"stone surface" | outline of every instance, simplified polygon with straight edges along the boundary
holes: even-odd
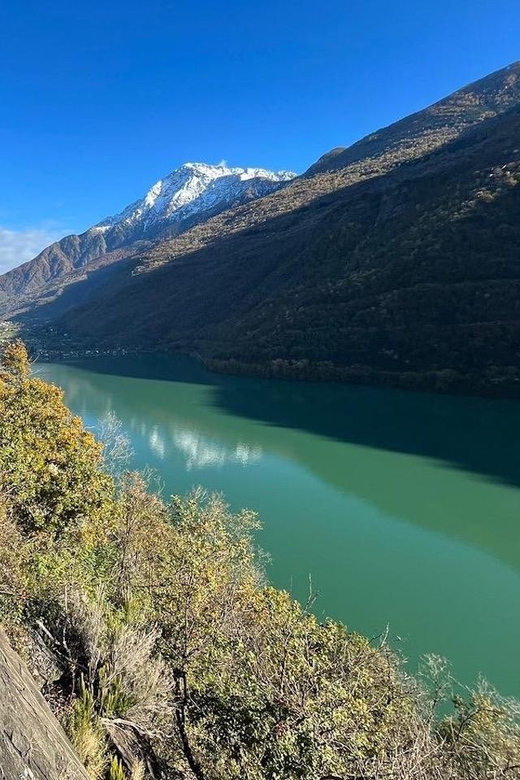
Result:
[[[0,780],[88,780],[88,775],[73,750],[63,730],[36,686],[26,666],[10,646],[4,633],[0,628]]]

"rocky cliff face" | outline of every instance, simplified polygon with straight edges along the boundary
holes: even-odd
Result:
[[[0,780],[89,780],[88,775],[74,752],[65,734],[35,684],[29,672],[19,657],[11,648],[5,634],[0,630]]]

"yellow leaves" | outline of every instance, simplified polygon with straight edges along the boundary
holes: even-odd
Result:
[[[84,430],[79,418],[72,416],[64,404],[62,391],[28,374],[29,362],[24,363],[25,346],[16,341],[5,350],[3,362],[3,380],[0,384],[0,488],[13,495],[13,508],[18,521],[26,528],[48,527],[53,530],[63,529],[68,523],[96,513],[109,500],[112,489],[111,479],[101,471],[101,448],[92,435]]]
[[[8,343],[3,352],[0,363],[1,368],[6,372],[9,379],[13,381],[18,381],[22,380],[28,376],[30,372],[30,362],[27,349],[21,340],[15,340]]]

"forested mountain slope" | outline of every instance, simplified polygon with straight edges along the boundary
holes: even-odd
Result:
[[[322,160],[307,173],[271,195],[223,213],[174,238],[135,253],[106,284],[94,284],[87,296],[82,282],[71,279],[64,299],[47,290],[46,299],[28,306],[29,316],[52,320],[83,343],[176,349],[195,352],[220,369],[299,377],[381,382],[410,387],[516,394],[520,383],[519,357],[520,315],[520,229],[517,221],[520,205],[520,64],[515,64],[470,86],[430,108]]]

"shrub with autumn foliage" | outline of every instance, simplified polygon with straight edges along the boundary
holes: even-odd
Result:
[[[18,522],[28,530],[43,528],[63,529],[72,521],[89,518],[101,511],[111,497],[112,481],[101,469],[101,448],[92,434],[84,430],[80,419],[73,416],[64,404],[62,391],[31,374],[28,354],[23,342],[16,341],[7,345],[3,353],[0,377],[0,490],[9,497]]]

